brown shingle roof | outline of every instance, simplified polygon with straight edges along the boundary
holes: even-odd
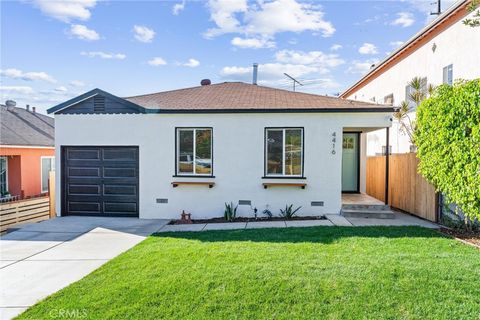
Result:
[[[249,84],[240,82],[226,82],[222,83],[195,87],[123,98],[129,101],[146,108],[151,109],[171,110],[176,111],[183,110],[187,111],[202,110],[271,110],[296,109],[301,110],[312,109],[325,110],[334,109],[338,110],[347,109],[377,109],[381,111],[389,106],[373,104],[338,98],[290,91]]]

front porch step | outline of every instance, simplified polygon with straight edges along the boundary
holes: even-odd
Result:
[[[368,210],[366,211],[373,210],[375,211],[380,210],[390,210],[390,206],[389,205],[379,204],[343,204],[342,207],[342,209],[349,210]]]
[[[365,208],[361,209],[346,209],[342,208],[341,213],[344,217],[357,218],[365,218],[388,219],[394,219],[395,217],[395,213],[389,209],[386,210],[382,209],[369,209]]]

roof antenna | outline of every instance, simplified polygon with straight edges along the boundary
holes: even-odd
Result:
[[[302,86],[304,85],[297,80],[288,74],[286,73],[284,73],[285,76],[289,78],[293,81],[293,90],[295,93],[296,89],[296,83],[297,83]]]
[[[429,4],[432,4],[430,5],[437,4],[437,11],[435,12],[431,12],[430,15],[437,15],[437,16],[441,14],[441,0],[438,0]]]

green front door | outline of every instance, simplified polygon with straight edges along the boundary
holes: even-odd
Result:
[[[342,192],[359,192],[359,133],[343,133],[342,150]]]

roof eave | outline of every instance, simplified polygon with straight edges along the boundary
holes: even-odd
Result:
[[[150,109],[146,108],[146,113],[161,114],[176,114],[209,113],[391,113],[395,111],[395,107],[376,107],[366,108],[364,107],[358,108],[352,107],[354,108],[306,108],[298,109],[300,108],[264,109],[251,109],[247,108],[229,109]]]

